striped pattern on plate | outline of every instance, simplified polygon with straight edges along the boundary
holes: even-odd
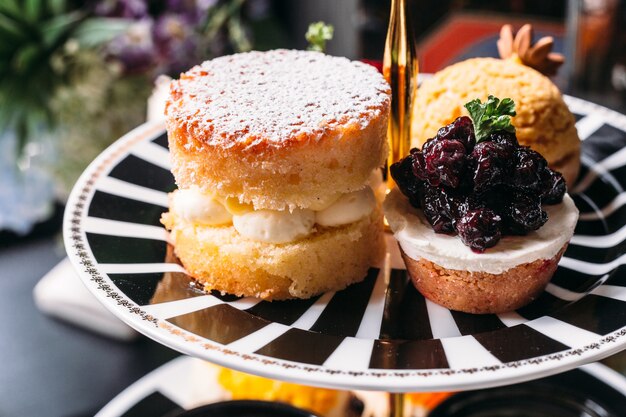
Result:
[[[88,286],[104,304],[132,326],[168,346],[205,359],[253,373],[318,385],[403,391],[477,388],[515,382],[553,373],[614,353],[626,347],[626,192],[626,116],[576,98],[565,97],[575,115],[582,144],[582,171],[577,184],[570,191],[581,213],[574,236],[551,283],[535,302],[517,311],[498,315],[472,315],[448,310],[423,298],[411,285],[395,252],[381,269],[372,268],[363,282],[336,293],[328,293],[309,300],[274,302],[204,293],[195,288],[167,244],[167,234],[159,222],[160,214],[167,209],[167,193],[176,188],[169,167],[166,133],[161,125],[148,124],[134,130],[108,149],[87,169],[75,187],[66,210],[65,235],[68,252]]]

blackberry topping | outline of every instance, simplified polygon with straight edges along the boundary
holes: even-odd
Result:
[[[539,229],[547,220],[547,213],[541,209],[541,202],[539,197],[533,197],[532,195],[518,192],[514,194],[513,199],[505,202],[502,206],[502,216],[504,220],[504,225],[508,234],[521,235],[526,235],[528,232]]]
[[[436,138],[439,139],[454,139],[460,141],[464,146],[467,152],[471,152],[476,142],[472,120],[468,116],[463,116],[456,119],[454,122],[439,129]]]
[[[424,216],[437,233],[458,234],[464,244],[476,252],[482,252],[496,244],[503,235],[524,235],[540,228],[547,220],[547,214],[542,208],[542,204],[556,204],[561,202],[566,191],[566,185],[561,174],[550,169],[542,156],[528,147],[520,146],[517,140],[514,127],[510,123],[510,116],[515,115],[514,104],[510,99],[499,100],[491,95],[485,104],[476,99],[465,105],[472,117],[459,117],[453,122],[439,129],[437,135],[425,143],[421,149],[414,148],[407,157],[391,166],[391,174],[400,189],[414,207],[423,209]]]
[[[459,185],[461,177],[464,175],[466,159],[466,151],[464,146],[459,140],[451,139],[437,139],[423,154],[423,164],[421,161],[416,165],[415,169],[423,179],[428,181],[431,186],[443,185],[455,188]]]
[[[437,187],[426,184],[424,187],[424,192],[422,206],[424,214],[426,218],[436,232],[441,233],[448,233],[452,234],[456,233],[455,226],[456,221],[467,209],[466,197],[454,191],[441,186]]]
[[[409,201],[414,207],[419,208],[422,196],[423,184],[419,179],[415,177],[414,170],[414,155],[422,152],[414,148],[410,150],[410,155],[398,162],[391,165],[390,170],[391,175],[402,193],[409,199]]]
[[[495,245],[499,240],[501,236],[501,217],[492,210],[488,208],[479,208],[467,212],[459,220],[456,226],[459,235],[464,244],[468,246],[475,252],[482,252],[486,249]]]
[[[541,185],[540,187],[542,192],[541,197],[542,204],[557,204],[561,202],[566,190],[566,183],[561,173],[553,171],[549,169],[545,169],[540,176]]]
[[[515,154],[515,150],[514,146],[508,143],[500,143],[489,141],[483,141],[475,146],[471,154],[472,165],[474,169],[473,179],[474,183],[474,188],[476,192],[483,192],[505,182],[510,175],[512,164],[512,159]]]
[[[516,150],[515,157],[515,169],[513,173],[513,183],[516,188],[540,191],[540,175],[546,170],[547,164],[546,160],[537,152],[532,150],[528,147],[520,147]]]
[[[516,136],[514,132],[502,131],[498,131],[491,133],[490,138],[492,142],[511,145],[515,148],[519,147],[519,144],[517,140]]]

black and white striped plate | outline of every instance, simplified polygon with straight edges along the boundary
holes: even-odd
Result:
[[[563,415],[616,417],[623,415],[626,405],[626,377],[599,363],[593,363],[562,374],[503,388],[496,388],[484,391],[473,391],[455,394],[432,412],[439,416],[450,416],[453,409],[460,414],[458,409],[471,401],[471,406],[481,401],[484,411],[498,401],[507,403],[508,416],[536,416],[537,413],[513,414],[515,406],[539,403],[541,395],[547,397],[549,404],[541,404],[545,407],[542,415],[559,416]],[[173,416],[206,404],[226,400],[227,394],[219,386],[216,367],[208,366],[201,360],[184,356],[173,360],[158,368],[131,385],[119,394],[97,413],[95,417],[140,417],[147,416],[160,417]],[[370,393],[360,390],[356,395],[365,402],[381,400],[372,397]],[[566,404],[568,413],[548,413],[561,404]],[[504,413],[496,414],[467,414],[474,415],[504,415]],[[579,412],[591,409],[591,413]],[[576,415],[572,410],[579,411]]]
[[[626,192],[626,116],[578,99],[567,97],[567,103],[578,119],[577,126],[583,142],[582,171],[577,185],[571,190],[581,214],[576,233],[547,290],[533,303],[513,313],[479,316],[450,311],[426,300],[409,285],[394,245],[390,245],[391,261],[380,268],[372,268],[364,281],[338,293],[328,293],[313,299],[270,303],[254,299],[205,294],[194,288],[166,244],[166,233],[159,223],[160,214],[167,209],[167,193],[176,187],[169,166],[166,136],[162,125],[148,123],[127,134],[98,157],[80,178],[68,201],[64,225],[65,243],[70,257],[89,289],[113,312],[137,330],[176,350],[233,368],[270,377],[321,386],[396,391],[456,390],[509,384],[557,373],[620,351],[626,347]]]

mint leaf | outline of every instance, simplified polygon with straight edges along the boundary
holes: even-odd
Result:
[[[327,41],[332,40],[334,33],[334,28],[332,25],[328,25],[321,21],[320,22],[312,23],[309,26],[307,31],[305,35],[305,39],[309,42],[308,50],[321,52],[325,51]]]
[[[515,104],[512,99],[508,98],[500,99],[490,95],[484,104],[479,99],[475,99],[465,104],[465,107],[468,111],[473,121],[475,134],[477,144],[489,137],[491,133],[499,131],[515,132],[515,128],[511,123],[511,117],[516,115],[515,108]]]

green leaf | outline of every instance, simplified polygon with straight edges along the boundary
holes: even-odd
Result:
[[[78,11],[58,16],[51,19],[44,23],[41,28],[41,32],[44,44],[48,47],[54,46],[60,41],[69,36],[71,33],[85,17],[84,13]]]
[[[210,14],[203,32],[208,39],[213,39],[228,17],[228,10],[226,6],[222,6],[220,7],[214,7]]]
[[[318,22],[312,23],[311,22],[305,35],[305,39],[309,42],[308,50],[321,52],[325,51],[327,41],[332,40],[334,33],[334,28],[332,25],[328,25],[321,21]]]
[[[48,0],[48,4],[50,11],[53,15],[59,15],[63,13],[66,9],[66,1],[64,0]]]
[[[468,111],[473,121],[476,139],[477,143],[488,138],[490,134],[499,131],[515,132],[515,128],[511,123],[511,117],[516,115],[515,109],[515,105],[512,99],[506,97],[502,100],[490,95],[484,105],[479,99],[475,99],[465,104],[465,107]]]
[[[132,22],[133,21],[127,19],[107,18],[90,18],[80,25],[73,34],[73,37],[77,39],[81,46],[86,47],[95,47],[107,42],[126,31]]]
[[[203,32],[207,39],[213,39],[219,31],[223,28],[230,18],[240,13],[240,12],[245,0],[234,0],[220,6],[214,6],[209,12]]]
[[[23,74],[33,67],[33,63],[40,57],[40,49],[39,45],[35,44],[29,44],[22,47],[14,57],[12,64],[13,68],[16,73]]]
[[[11,40],[18,41],[27,38],[27,32],[16,22],[12,19],[6,16],[7,15],[0,14],[0,39],[2,39],[2,42],[10,42]]]
[[[40,128],[47,128],[54,125],[51,110],[46,101],[43,101],[41,97],[35,97],[31,94],[32,90],[28,90],[28,94],[19,94],[25,89],[31,86],[23,79],[18,82],[12,81],[8,83],[0,84],[0,108],[3,109],[0,113],[0,131],[11,130],[16,131],[18,142],[18,158],[27,142],[35,138],[34,136]]]
[[[5,15],[9,15],[15,17],[21,17],[23,13],[22,9],[18,0],[0,0],[0,14]]]
[[[23,4],[23,15],[26,20],[31,23],[37,23],[39,19],[42,14],[44,5],[43,2],[46,0],[22,0]]]
[[[252,50],[252,45],[243,27],[243,24],[238,16],[233,16],[228,22],[228,30],[229,38],[233,45],[234,45],[237,52],[243,52]]]

